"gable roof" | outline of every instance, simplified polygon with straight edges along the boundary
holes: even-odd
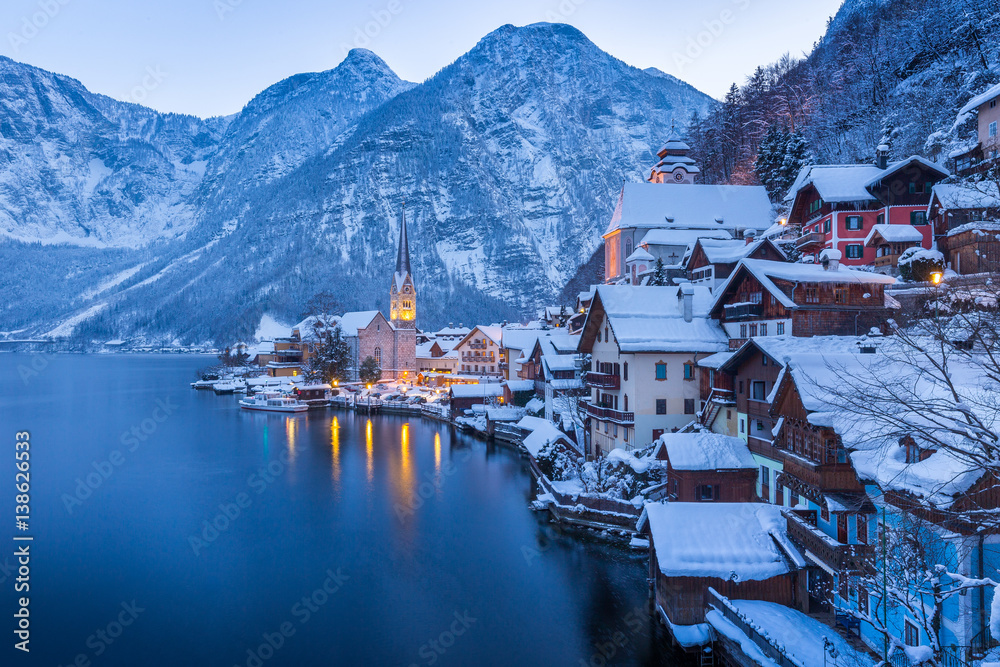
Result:
[[[915,163],[939,173],[942,178],[950,175],[947,171],[923,157],[914,155],[888,165],[884,170],[873,164],[831,165],[809,165],[802,167],[783,201],[792,202],[800,192],[810,185],[814,187],[822,200],[830,203],[861,201],[878,201],[877,197],[871,192],[871,188],[887,177]]]
[[[996,182],[986,181],[974,185],[957,183],[945,184],[937,184],[933,186],[931,205],[937,200],[943,209],[975,209],[1000,208],[1000,196]]]
[[[475,337],[477,331],[488,338],[499,347],[501,347],[502,339],[502,327],[499,325],[477,325],[470,330],[461,340],[456,343],[453,349],[465,344],[470,339]]]
[[[624,285],[601,285],[587,316],[580,342],[581,347],[593,344],[601,320],[607,316],[617,346],[621,352],[699,352],[712,353],[724,350],[728,344],[728,339],[720,325],[708,317],[712,299],[711,293],[707,287],[686,285],[692,292],[693,317],[690,323],[684,320],[680,286],[655,287]]]
[[[768,292],[786,308],[797,308],[793,299],[776,286],[772,279],[777,279],[802,283],[822,283],[891,284],[895,283],[895,278],[877,273],[849,269],[843,266],[835,270],[824,269],[822,265],[784,262],[755,259],[742,259],[719,291],[709,314],[714,315],[718,313],[730,288],[737,285],[744,275],[749,274],[754,276]]]
[[[764,186],[714,185],[676,185],[643,182],[624,184],[617,205],[605,234],[624,228],[726,229],[747,228],[762,230],[770,226],[773,221],[772,208]]]
[[[1000,84],[995,84],[982,93],[971,98],[959,111],[959,117],[972,111],[977,110],[979,106],[999,96],[1000,96]]]
[[[343,335],[348,336],[357,336],[360,329],[367,328],[378,315],[382,314],[377,310],[367,311],[349,312],[337,318],[342,330]],[[392,325],[386,319],[386,323],[391,327]]]
[[[734,264],[740,260],[757,252],[767,244],[781,257],[787,257],[779,247],[768,238],[761,239],[749,244],[741,240],[728,240],[701,238],[695,243],[695,250],[700,246],[709,264]]]

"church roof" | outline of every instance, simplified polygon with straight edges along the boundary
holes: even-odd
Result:
[[[405,207],[403,212],[395,272],[397,276],[402,276],[403,278],[407,275],[411,273],[406,221],[405,216]],[[400,279],[398,284],[402,284],[402,279]]]
[[[771,226],[774,216],[766,189],[762,186],[722,185],[669,185],[645,183],[627,183],[623,186],[617,206],[605,235],[623,228],[652,229],[672,229],[733,230],[737,228],[766,229]]]

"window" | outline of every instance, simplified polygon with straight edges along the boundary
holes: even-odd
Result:
[[[823,199],[818,199],[810,203],[809,209],[809,213],[811,214],[821,209],[823,205]]]
[[[716,488],[712,485],[701,485],[697,487],[697,499],[700,501],[710,501],[715,500],[717,495]]]
[[[745,420],[741,418],[739,421],[739,425],[740,433],[745,433]]]
[[[609,342],[609,330],[607,326],[605,326],[604,333],[604,340],[605,342]]]
[[[747,325],[745,324],[741,324],[740,327],[740,338],[746,338],[747,336]]]
[[[624,381],[628,381],[628,362],[624,362],[623,365],[623,379]]]
[[[926,215],[926,211],[919,210],[921,211],[912,211],[910,215],[910,224],[916,226],[923,225],[927,224]]]
[[[666,399],[656,399],[655,401],[656,415],[664,415],[667,413],[666,404]]]
[[[806,287],[805,290],[805,303],[819,303],[819,298],[818,289],[814,287]]]
[[[830,511],[824,499],[821,509],[821,517],[825,522],[830,522]]]
[[[759,331],[761,336],[767,336],[768,334],[768,324],[766,323],[762,323],[761,322]]]
[[[846,246],[846,257],[849,259],[862,259],[864,247],[860,244],[850,244]]]
[[[694,365],[687,361],[684,365],[684,380],[690,380],[694,379]]]
[[[624,411],[628,412],[628,395],[626,394],[625,393],[623,403],[624,407]]]
[[[695,414],[695,399],[684,399],[684,414],[690,415]]]
[[[919,639],[920,635],[917,626],[907,619],[904,622],[905,627],[904,634],[904,641],[907,646],[918,646],[920,643]]]
[[[823,232],[826,233],[830,233],[831,229],[831,220],[826,220],[823,224]]]
[[[658,362],[655,366],[655,376],[656,380],[662,381],[667,379],[667,364],[664,362]]]
[[[775,484],[775,489],[774,500],[775,504],[780,505],[784,505],[784,489],[782,485],[776,479]]]
[[[624,427],[626,428],[623,428],[623,439],[625,443],[629,442],[629,433],[630,429],[628,427]]]
[[[846,217],[846,229],[849,231],[859,231],[863,229],[863,220],[862,216],[858,215],[851,215]]]
[[[766,397],[765,381],[751,381],[751,397],[753,400],[764,401]]]
[[[381,360],[382,352],[380,347],[376,347],[374,351],[374,359],[377,365],[381,368]]]
[[[758,333],[758,325],[755,323],[749,325],[749,331],[750,337],[756,337]]]
[[[761,357],[762,361],[762,366],[767,366],[768,364],[768,357],[762,353]]]
[[[995,121],[989,124],[988,129],[988,137],[997,137],[997,122]]]
[[[743,380],[740,380],[738,384],[738,393],[742,395],[743,393]]]
[[[617,438],[618,434],[618,424],[616,423],[612,425],[612,433],[613,437]]]
[[[779,335],[784,335],[785,331],[785,323],[783,322],[778,322],[776,325],[776,330],[777,328],[776,334]]]
[[[756,428],[758,432],[763,432],[765,429],[764,423],[762,420],[758,419],[757,421],[756,419]]]
[[[834,289],[834,300],[836,304],[846,304],[847,302],[848,292],[847,288],[842,287],[838,287]]]
[[[770,473],[769,469],[765,466],[760,466],[760,483],[762,489],[769,488],[770,484]]]
[[[861,514],[857,514],[857,541],[861,544],[868,544],[868,516]]]
[[[880,212],[877,216],[876,224],[880,225],[885,223],[885,214]]]

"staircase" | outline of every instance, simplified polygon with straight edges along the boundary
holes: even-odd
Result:
[[[699,667],[715,667],[714,651],[710,645],[704,647],[702,651],[699,655]]]

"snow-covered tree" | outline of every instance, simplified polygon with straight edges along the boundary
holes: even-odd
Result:
[[[664,264],[661,258],[657,257],[654,267],[654,271],[648,283],[649,286],[665,286],[669,284]]]
[[[373,384],[381,380],[382,375],[382,371],[377,361],[371,356],[367,356],[361,363],[359,371],[359,377],[362,382],[366,384]]]
[[[310,358],[306,371],[308,379],[326,382],[349,380],[351,350],[348,342],[343,336],[342,330],[339,324],[332,327],[326,325],[318,320],[315,324],[313,330],[313,354]]]

